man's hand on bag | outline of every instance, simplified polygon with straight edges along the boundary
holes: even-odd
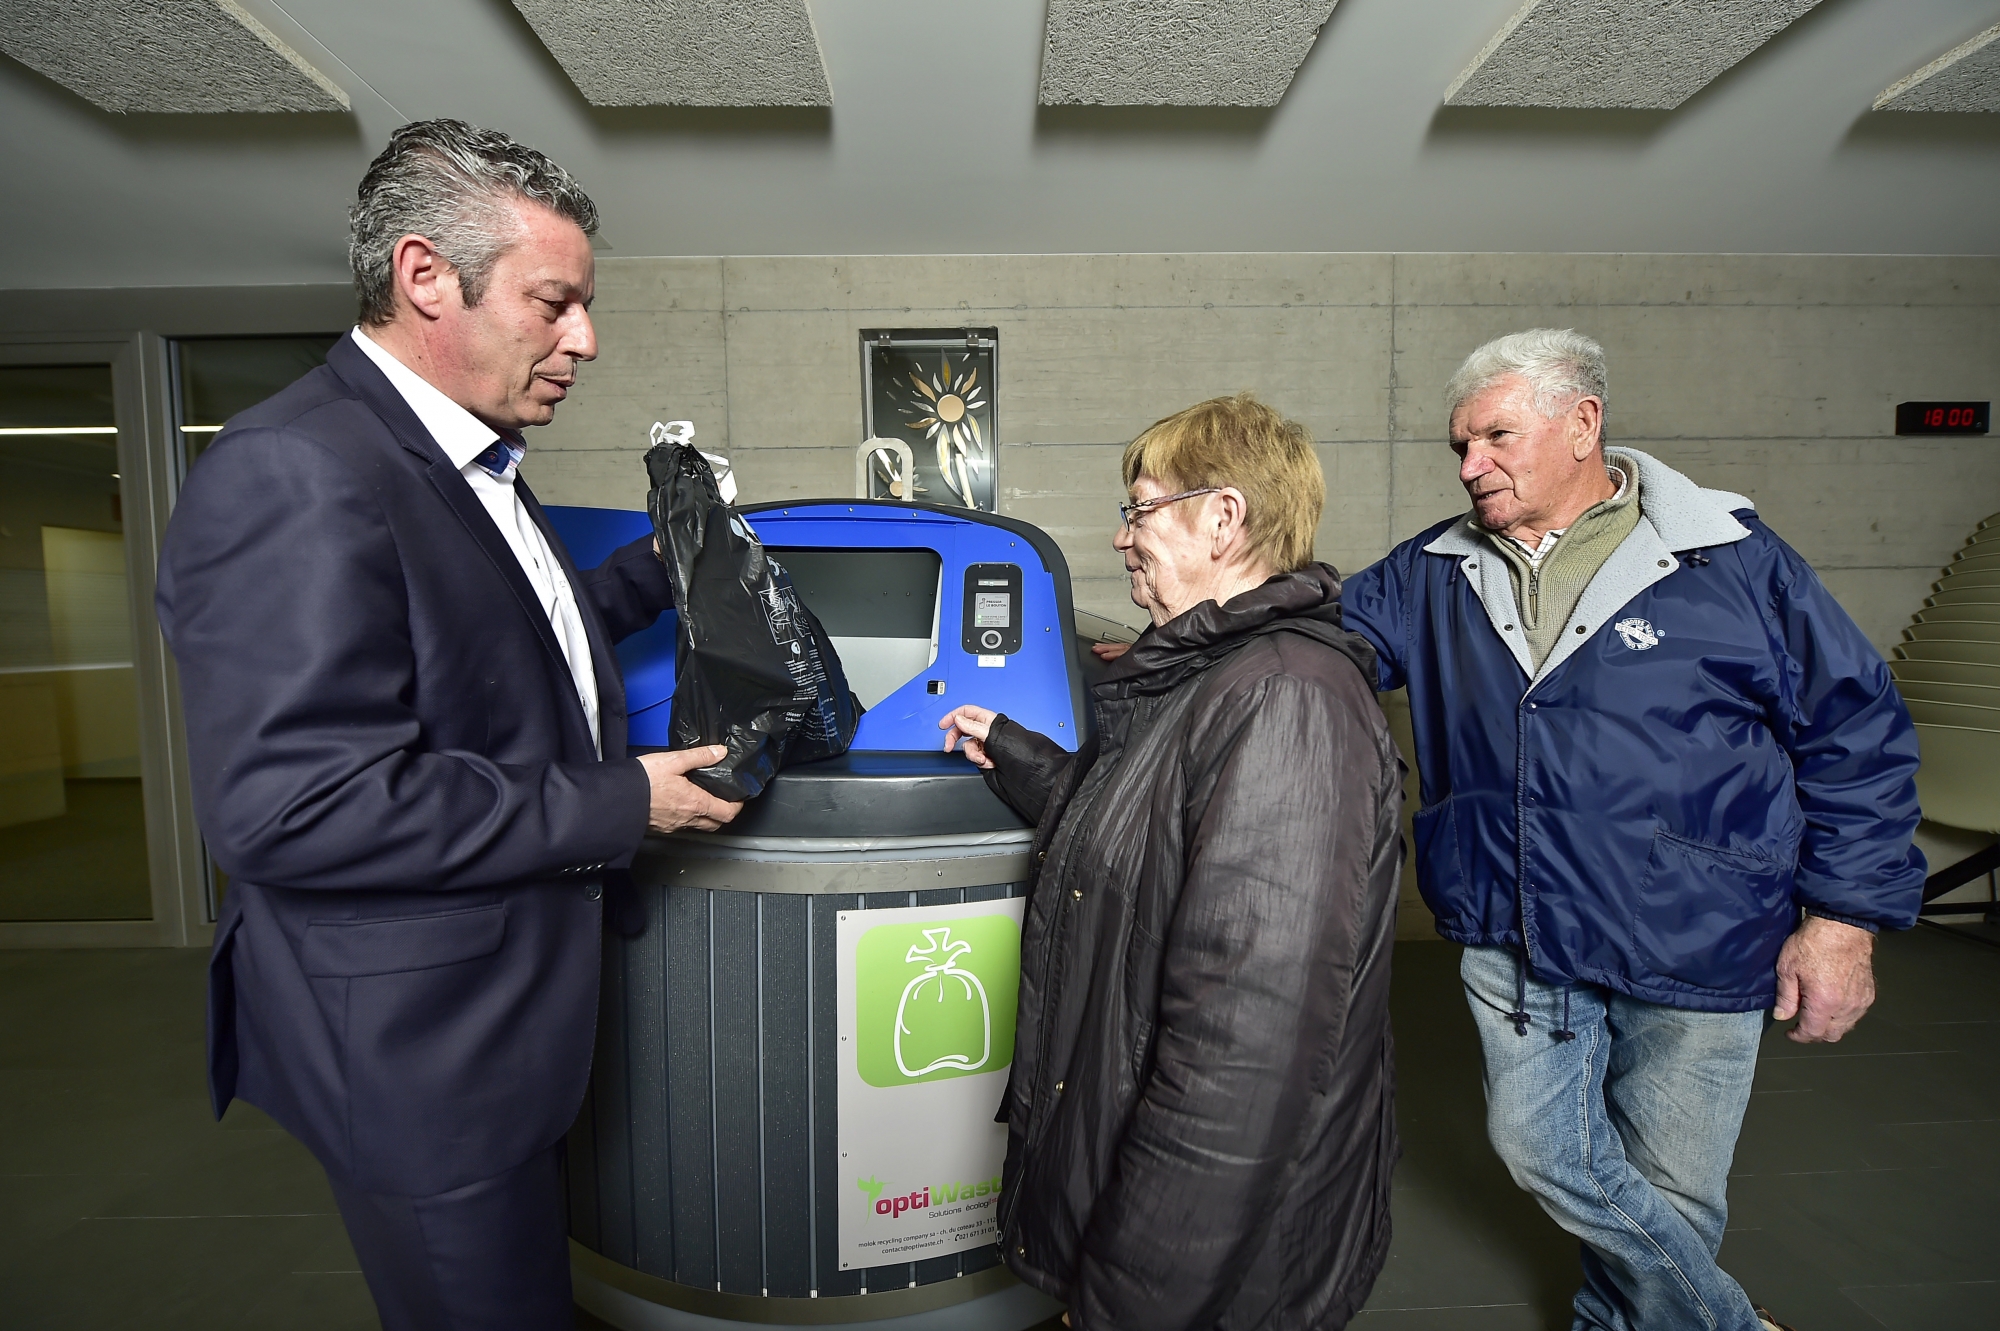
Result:
[[[1797,1043],[1837,1042],[1856,1025],[1875,1000],[1876,991],[1872,968],[1873,935],[1868,930],[1809,915],[1783,945],[1777,964],[1777,1002],[1772,1015],[1779,1022],[1799,1017],[1788,1037]]]
[[[638,759],[645,768],[652,788],[647,827],[654,833],[667,833],[687,828],[713,832],[733,819],[742,810],[742,804],[723,801],[689,781],[685,773],[720,761],[729,752],[725,746],[713,745],[676,751],[641,754]]]
[[[943,748],[950,753],[963,741],[963,754],[977,766],[983,769],[991,769],[995,765],[986,753],[985,742],[989,737],[991,725],[998,715],[994,711],[973,705],[962,705],[939,719],[939,727],[946,730]]]

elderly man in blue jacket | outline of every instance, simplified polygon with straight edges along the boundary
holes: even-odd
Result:
[[[1642,452],[1603,445],[1606,379],[1602,347],[1574,331],[1539,329],[1503,337],[1476,350],[1449,384],[1450,436],[1473,511],[1423,532],[1347,582],[1344,621],[1376,646],[1379,689],[1408,688],[1423,787],[1415,834],[1419,885],[1444,937],[1465,945],[1461,974],[1483,1045],[1491,1140],[1516,1181],[1583,1244],[1584,1284],[1573,1303],[1577,1328],[1748,1331],[1775,1324],[1715,1262],[1726,1222],[1726,1182],[1768,1009],[1801,1042],[1840,1040],[1873,1002],[1873,932],[1914,923],[1926,866],[1915,850],[1917,740],[1883,661],[1801,558],[1761,522],[1747,498],[1704,488]]]

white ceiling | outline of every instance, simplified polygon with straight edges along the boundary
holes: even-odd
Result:
[[[241,0],[237,2],[350,94],[353,115],[109,115],[13,61],[0,58],[0,146],[9,185],[0,208],[0,287],[238,284],[344,279],[344,213],[364,164],[401,120],[450,114],[504,129],[556,155],[597,197],[612,254],[1288,251],[1812,252],[1990,254],[2000,250],[2000,116],[1871,112],[1879,92],[2000,19],[2000,0],[1827,0],[1671,113],[1440,107],[1447,86],[1519,7],[1520,0],[1341,0],[1277,109],[1037,107],[1044,0],[810,0],[834,100],[832,109],[592,109],[507,0]]]

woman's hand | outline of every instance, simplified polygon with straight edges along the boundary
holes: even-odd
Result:
[[[995,765],[986,754],[985,743],[989,736],[991,726],[997,715],[994,711],[973,705],[962,705],[940,719],[939,726],[946,731],[943,749],[947,752],[953,751],[963,739],[965,756],[981,769],[992,769]]]
[[[1099,659],[1107,663],[1117,660],[1129,651],[1133,644],[1114,642],[1099,642],[1092,645],[1090,650]]]

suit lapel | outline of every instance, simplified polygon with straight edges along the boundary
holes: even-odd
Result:
[[[570,668],[540,600],[491,515],[460,472],[426,430],[403,397],[348,334],[328,352],[328,365],[389,428],[400,445],[426,463],[425,477],[491,563],[516,600],[563,680],[572,679]],[[573,687],[562,691],[587,742],[589,729]],[[596,645],[603,636],[601,627],[591,637],[594,661],[603,697],[601,655]],[[524,499],[538,524],[547,532],[548,528],[531,496]],[[559,543],[551,541],[551,549],[559,549]]]
[[[585,594],[585,586],[565,546],[548,521],[541,505],[523,477],[517,473],[515,487],[526,509],[541,532],[569,583],[583,623],[591,652],[599,702],[599,729],[604,756],[623,756],[625,748],[625,700],[614,648],[595,602]]]
[[[517,600],[544,646],[564,677],[570,676],[569,666],[542,603],[492,516],[464,478],[446,459],[428,469],[425,475],[476,543],[480,546]]]

